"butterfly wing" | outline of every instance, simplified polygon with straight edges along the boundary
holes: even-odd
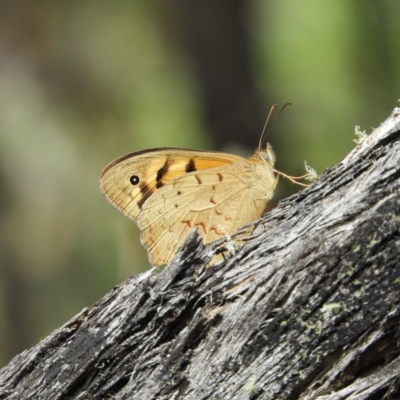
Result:
[[[193,171],[175,179],[168,184],[159,189],[156,196],[150,197],[145,203],[139,216],[138,223],[141,230],[141,242],[148,249],[150,261],[154,265],[168,264],[171,259],[190,231],[197,227],[206,244],[223,237],[236,233],[238,228],[260,217],[264,210],[267,201],[271,198],[276,181],[271,168],[264,164],[260,166],[255,166],[247,160],[242,159],[232,164],[212,169]]]
[[[100,187],[106,198],[117,208],[127,216],[136,222],[143,206],[149,198],[170,181],[193,171],[201,170],[225,166],[244,159],[238,156],[223,153],[206,151],[195,151],[186,149],[158,148],[129,154],[118,159],[109,164],[103,171],[100,177]]]

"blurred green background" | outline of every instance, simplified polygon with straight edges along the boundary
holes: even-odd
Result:
[[[369,133],[389,115],[400,97],[400,36],[398,32],[400,2],[363,0],[244,1],[221,0],[71,1],[4,1],[0,3],[0,350],[0,366],[16,354],[35,344],[86,306],[90,306],[114,286],[130,276],[149,268],[147,257],[139,242],[137,227],[104,200],[98,188],[98,176],[105,165],[120,155],[146,148],[163,146],[214,149],[245,154],[255,150],[268,110],[273,103],[293,102],[274,126],[268,137],[278,155],[277,168],[289,174],[303,174],[305,160],[320,173],[341,160],[354,146],[354,127],[358,125]],[[281,179],[274,202],[298,190]]]

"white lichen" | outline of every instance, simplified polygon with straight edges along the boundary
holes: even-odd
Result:
[[[354,139],[354,141],[357,145],[362,143],[368,136],[369,135],[365,132],[367,131],[361,131],[360,126],[356,126],[355,129],[355,133],[356,139]]]
[[[313,182],[318,178],[318,174],[317,174],[316,170],[309,166],[306,161],[304,161],[305,167],[307,173],[305,179],[311,182]]]

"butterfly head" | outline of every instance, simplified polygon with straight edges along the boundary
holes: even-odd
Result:
[[[271,145],[268,142],[265,148],[266,149],[257,149],[255,155],[253,156],[260,160],[264,163],[265,163],[271,167],[273,167],[275,163],[276,159],[276,157]]]

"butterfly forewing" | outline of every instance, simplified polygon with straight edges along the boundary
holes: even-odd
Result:
[[[106,197],[113,205],[130,218],[136,221],[143,205],[151,195],[170,181],[178,177],[193,171],[224,166],[243,159],[237,156],[215,152],[206,152],[168,148],[162,148],[134,153],[122,157],[109,164],[103,171],[100,177],[100,187]],[[137,175],[138,183],[134,186],[130,180]]]

